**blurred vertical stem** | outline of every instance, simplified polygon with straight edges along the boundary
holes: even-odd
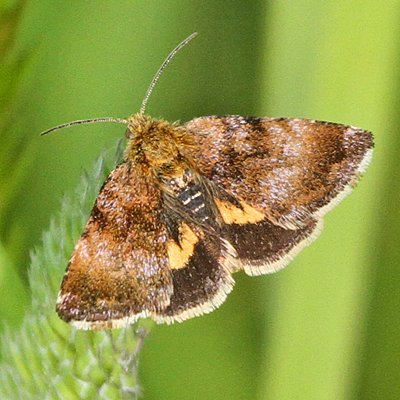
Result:
[[[330,226],[335,219],[335,230],[327,229],[316,244],[299,257],[296,268],[290,268],[274,279],[277,296],[271,330],[266,338],[264,373],[259,392],[259,399],[347,399],[353,391],[354,374],[358,373],[362,331],[361,321],[365,314],[369,295],[367,282],[373,277],[367,263],[377,238],[369,233],[374,229],[369,223],[373,205],[362,200],[377,197],[376,185],[383,171],[378,171],[374,164],[381,165],[381,133],[388,129],[385,123],[390,109],[390,84],[397,59],[396,40],[400,3],[395,1],[380,3],[359,1],[347,2],[343,0],[326,2],[272,2],[269,18],[271,29],[266,38],[267,66],[264,79],[265,102],[273,114],[324,119],[361,126],[375,132],[377,150],[371,167],[353,195],[326,219]],[[377,52],[371,57],[371,49]]]
[[[12,217],[15,210],[13,201],[23,186],[24,179],[28,171],[30,156],[27,155],[28,143],[26,132],[18,132],[13,123],[13,114],[14,102],[20,87],[21,79],[27,59],[25,55],[15,54],[14,49],[15,36],[25,7],[26,1],[3,2],[0,7],[0,134],[1,138],[0,157],[0,312],[2,316],[2,323],[17,325],[22,318],[24,308],[28,301],[27,293],[21,278],[18,274],[15,261],[18,257],[13,250],[16,244],[20,243],[21,237],[18,233],[18,225]]]
[[[375,157],[376,166],[373,170],[376,186],[373,215],[371,219],[371,237],[370,264],[371,278],[368,288],[369,294],[360,356],[359,373],[352,398],[367,400],[382,399],[400,399],[400,321],[399,317],[400,303],[399,277],[400,271],[400,248],[398,241],[400,234],[400,192],[399,188],[400,176],[399,160],[400,148],[399,100],[400,84],[399,59],[400,55],[400,26],[398,22],[400,14],[400,3],[391,1],[386,4],[384,12],[388,18],[380,21],[382,29],[380,44],[391,55],[381,58],[381,54],[376,55],[380,62],[379,69],[384,76],[382,84],[385,94],[377,97],[375,103],[382,119],[376,136],[377,146]]]

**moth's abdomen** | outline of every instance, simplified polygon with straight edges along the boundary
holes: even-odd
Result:
[[[177,208],[191,219],[200,225],[208,225],[214,227],[216,223],[215,204],[207,184],[202,177],[197,176],[196,172],[190,169],[186,169],[181,176],[166,180],[163,180],[164,186],[170,197],[172,196],[174,204]]]
[[[191,183],[182,189],[177,196],[177,198],[182,205],[185,210],[197,221],[201,223],[207,223],[210,219],[209,211],[206,206],[206,200],[204,195],[202,191],[202,187],[198,184]]]

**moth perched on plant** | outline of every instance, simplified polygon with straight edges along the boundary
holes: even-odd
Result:
[[[44,133],[82,123],[113,122],[127,124],[128,144],[123,162],[112,171],[100,191],[84,231],[74,250],[61,286],[56,308],[62,319],[81,329],[106,329],[123,327],[141,317],[149,317],[160,323],[181,321],[212,311],[224,301],[234,284],[232,273],[243,269],[249,276],[272,273],[286,266],[297,253],[316,238],[321,230],[323,215],[349,193],[370,161],[373,147],[372,133],[351,126],[304,119],[247,117],[234,115],[200,117],[181,125],[151,118],[144,113],[147,101],[163,70],[177,52],[193,38],[193,33],[172,51],[156,74],[143,101],[140,111],[127,119],[109,118],[76,121],[53,128]]]

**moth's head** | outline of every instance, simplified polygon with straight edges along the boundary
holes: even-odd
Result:
[[[159,168],[164,165],[173,163],[178,156],[181,147],[185,144],[185,140],[183,140],[186,136],[183,128],[163,120],[154,119],[144,114],[138,113],[128,118],[128,126],[126,135],[129,140],[126,156],[126,160],[134,160],[139,158],[141,162],[144,162],[154,168]]]
[[[135,141],[142,137],[147,135],[147,133],[153,130],[153,126],[155,121],[149,116],[142,113],[137,113],[127,118],[127,127],[125,135],[128,140]]]

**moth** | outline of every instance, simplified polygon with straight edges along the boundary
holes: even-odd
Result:
[[[370,132],[351,126],[314,120],[290,118],[248,117],[236,115],[198,117],[182,125],[152,118],[144,113],[146,103],[163,70],[177,52],[193,38],[193,33],[173,50],[157,72],[143,101],[140,111],[126,119],[106,118],[76,121],[58,126],[42,134],[81,123],[115,122],[127,125],[128,144],[123,162],[112,171],[101,188],[81,237],[75,247],[62,282],[56,306],[57,313],[65,321],[80,329],[107,329],[124,327],[140,318],[149,317],[159,323],[180,322],[212,311],[222,304],[234,285],[233,273],[242,270],[249,275],[269,274],[284,268],[296,254],[315,239],[322,229],[323,216],[350,192],[370,161],[373,148],[373,140]]]

